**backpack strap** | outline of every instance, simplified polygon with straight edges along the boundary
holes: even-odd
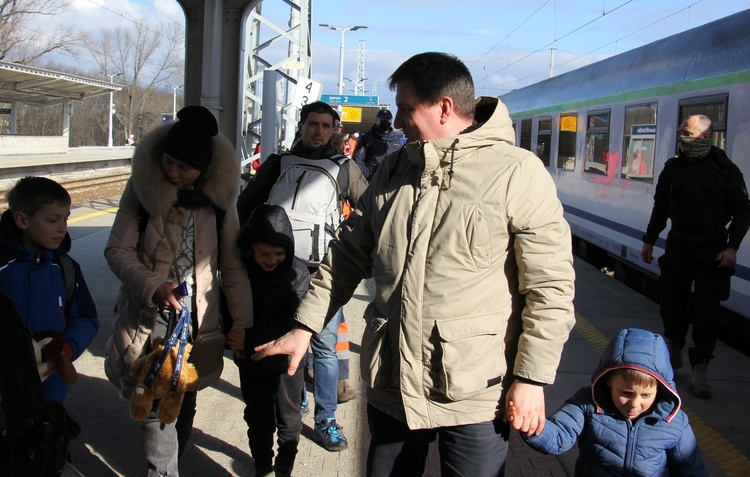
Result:
[[[76,277],[75,266],[71,257],[66,253],[58,256],[56,261],[60,268],[65,286],[66,294],[66,309],[72,301],[76,286]]]

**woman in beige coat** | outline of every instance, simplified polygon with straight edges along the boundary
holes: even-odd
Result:
[[[112,332],[106,347],[105,370],[109,380],[118,387],[122,396],[129,399],[135,382],[129,372],[131,363],[151,348],[151,338],[166,335],[166,324],[162,316],[181,308],[175,290],[180,282],[187,282],[189,295],[181,299],[191,311],[191,333],[194,343],[190,359],[199,372],[199,390],[218,379],[222,370],[224,337],[220,328],[220,294],[223,289],[234,325],[228,334],[228,343],[235,352],[241,353],[244,345],[244,328],[252,327],[252,302],[250,285],[236,243],[239,232],[235,203],[239,190],[240,169],[233,147],[225,137],[219,134],[216,120],[208,110],[199,106],[188,106],[177,114],[178,121],[161,126],[142,139],[134,153],[131,177],[123,194],[105,251],[109,266],[122,282],[117,301]],[[153,411],[142,424],[142,434],[149,475],[178,475],[177,459],[185,449],[195,414],[196,392],[186,393],[177,423],[161,424]]]

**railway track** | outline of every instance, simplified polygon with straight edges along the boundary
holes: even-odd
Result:
[[[81,173],[76,173],[61,175],[46,175],[45,177],[55,180],[66,188],[70,194],[73,205],[94,200],[121,195],[131,174],[129,168],[116,168],[112,171],[103,170],[95,172],[88,171]],[[8,208],[5,200],[7,192],[12,188],[13,184],[0,186],[0,211]]]

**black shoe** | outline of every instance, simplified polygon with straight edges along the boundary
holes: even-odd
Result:
[[[315,424],[315,433],[322,442],[325,449],[332,452],[344,450],[348,448],[348,441],[341,431],[342,427],[336,423],[336,419],[329,419]]]

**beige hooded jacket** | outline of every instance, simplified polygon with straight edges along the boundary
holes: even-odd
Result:
[[[409,144],[384,160],[350,219],[342,224],[296,316],[299,323],[318,331],[337,308],[350,299],[360,279],[374,277],[375,297],[365,312],[366,330],[362,339],[361,373],[368,386],[368,402],[414,429],[461,425],[489,421],[503,414],[499,411],[503,381],[507,373],[542,383],[553,383],[562,349],[575,320],[573,307],[574,285],[570,232],[552,178],[535,155],[514,146],[514,131],[506,107],[495,98],[479,98],[477,105],[477,128],[458,136]]]
[[[111,269],[122,283],[117,300],[111,335],[106,346],[105,371],[109,380],[119,388],[122,396],[128,399],[134,382],[129,373],[129,364],[139,357],[155,324],[157,308],[151,300],[156,290],[166,280],[180,244],[180,233],[187,220],[186,209],[172,206],[177,202],[177,189],[169,183],[162,168],[162,157],[166,133],[172,124],[167,124],[154,130],[142,139],[135,151],[132,164],[132,175],[123,194],[104,254]],[[194,209],[195,239],[194,243],[196,302],[198,334],[216,332],[220,325],[217,250],[220,254],[221,279],[230,313],[235,320],[234,326],[252,327],[252,295],[250,285],[237,243],[239,228],[235,204],[239,190],[240,170],[234,149],[226,138],[220,134],[213,138],[214,151],[211,163],[203,172],[205,182],[202,189],[215,205],[226,211],[218,238],[214,208],[210,205]],[[141,206],[150,214],[145,230],[139,235],[139,212]],[[199,388],[211,383],[199,380]]]

